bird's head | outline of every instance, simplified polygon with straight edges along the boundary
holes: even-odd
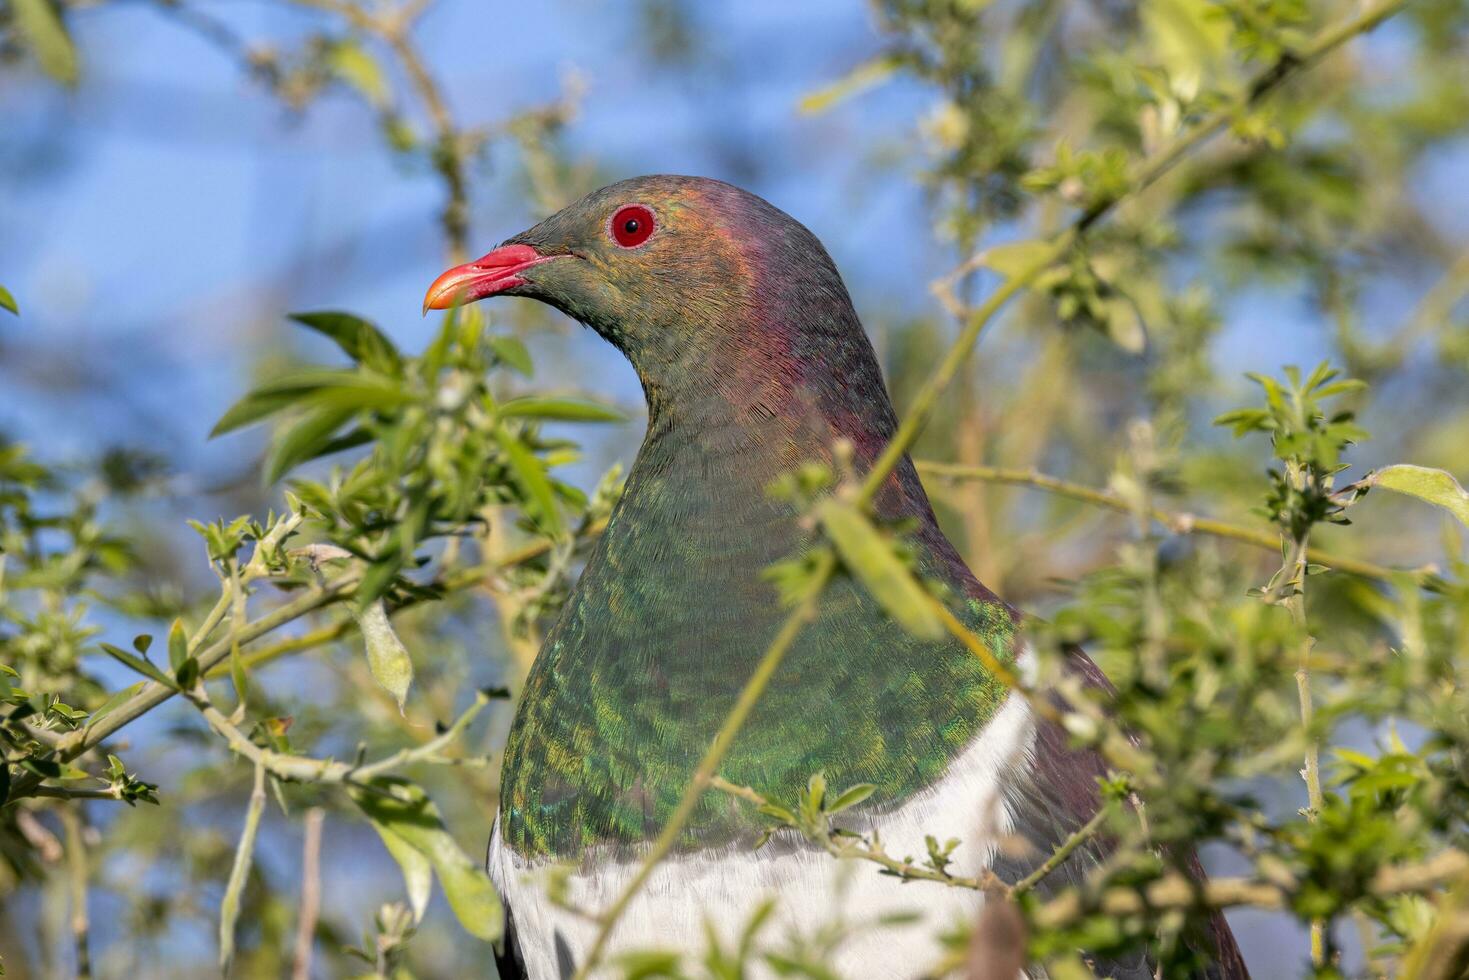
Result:
[[[594,192],[472,262],[448,270],[430,286],[424,308],[442,309],[496,295],[530,297],[549,304],[591,327],[629,356],[647,386],[661,387],[669,375],[735,368],[772,357],[789,360],[809,320],[828,331],[835,320],[847,320],[860,335],[845,288],[820,242],[804,226],[761,199],[721,181],[677,176],[649,176],[622,181]]]

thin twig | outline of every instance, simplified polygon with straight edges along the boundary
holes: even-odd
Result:
[[[929,881],[952,887],[989,893],[1009,891],[1009,887],[987,867],[979,876],[960,876],[930,867],[895,858],[886,852],[876,840],[863,836],[834,835],[830,832],[814,835],[807,833],[807,838],[820,845],[834,858],[863,860],[879,865],[892,875],[905,880]],[[751,787],[732,783],[718,775],[710,779],[710,787],[760,806],[768,805],[767,798]]]
[[[1319,761],[1319,740],[1312,732],[1314,721],[1314,709],[1309,662],[1315,639],[1308,632],[1304,604],[1304,593],[1307,570],[1308,531],[1301,533],[1292,544],[1289,556],[1281,571],[1283,579],[1280,588],[1285,594],[1283,601],[1300,636],[1295,678],[1302,726],[1307,741],[1302,776],[1307,788],[1308,804],[1305,814],[1309,823],[1317,823],[1325,804]],[[1326,965],[1326,922],[1318,917],[1312,919],[1310,925],[1310,942],[1312,962],[1318,969]]]
[[[244,823],[221,905],[219,932],[220,958],[221,970],[227,975],[234,953],[234,930],[239,912],[240,901],[253,859],[253,853],[261,817],[266,799],[265,790],[265,767],[256,763],[252,790],[248,801]]]
[[[30,792],[29,796],[74,800],[120,800],[121,797],[115,788],[101,789],[71,788],[62,786],[40,785]]]
[[[1072,834],[1034,871],[1016,883],[1011,890],[1012,894],[1019,895],[1031,890],[1066,861],[1076,849],[1088,840],[1092,838],[1117,808],[1116,802],[1111,800],[1097,809],[1095,814],[1080,828]]]
[[[223,737],[230,749],[281,779],[330,785],[341,784],[365,786],[377,777],[416,762],[439,761],[438,753],[456,740],[491,700],[484,694],[479,692],[471,706],[437,737],[416,747],[402,749],[372,764],[349,763],[287,754],[264,748],[256,744],[214,706],[201,686],[188,694],[210,726]]]
[[[320,898],[320,847],[325,811],[320,807],[312,807],[305,813],[302,861],[302,889],[292,973],[293,980],[309,980],[315,932],[319,914]]]
[[[953,480],[976,480],[1000,484],[1030,487],[1123,513],[1132,513],[1133,506],[1116,494],[1026,469],[956,464],[918,459],[914,464],[920,473]],[[1278,553],[1280,545],[1278,532],[1253,529],[1210,518],[1149,506],[1148,515],[1177,535],[1196,533],[1252,545]],[[1381,565],[1328,552],[1313,547],[1308,549],[1308,560],[1336,570],[1379,581],[1393,581],[1401,572]]]
[[[982,331],[1012,297],[1028,288],[1042,272],[1055,263],[1094,225],[1123,202],[1147,188],[1193,150],[1204,143],[1283,84],[1354,37],[1372,29],[1404,7],[1409,0],[1386,0],[1323,32],[1298,51],[1287,53],[1254,78],[1243,92],[1203,118],[1161,150],[1141,162],[1120,192],[1095,202],[1064,229],[1043,244],[1031,260],[1004,281],[978,308],[974,309],[939,364],[919,388],[897,432],[873,464],[862,485],[858,502],[870,505],[926,424],[940,395],[964,363]],[[939,288],[951,287],[952,275],[939,283]]]
[[[59,813],[64,830],[70,890],[70,924],[76,956],[76,971],[78,980],[88,980],[92,975],[92,969],[89,944],[88,885],[89,872],[83,832],[84,828],[79,804],[61,807]]]
[[[1202,881],[1173,872],[1141,888],[1129,885],[1109,888],[1097,896],[1089,896],[1073,889],[1037,909],[1030,921],[1040,929],[1060,929],[1094,912],[1118,917],[1172,909],[1221,909],[1245,905],[1268,909],[1287,909],[1301,884],[1293,880],[1267,882],[1244,878],[1218,878]],[[1450,848],[1423,862],[1406,865],[1391,865],[1380,868],[1366,887],[1366,893],[1378,898],[1431,892],[1469,872],[1469,854]]]

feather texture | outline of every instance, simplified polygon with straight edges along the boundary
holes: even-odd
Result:
[[[490,869],[508,900],[516,935],[507,959],[536,980],[564,976],[584,954],[593,932],[589,923],[551,905],[535,878],[552,864],[572,862],[571,898],[596,909],[615,898],[672,812],[696,765],[785,615],[761,571],[810,539],[795,510],[764,492],[773,479],[803,462],[832,463],[837,442],[849,445],[859,470],[870,466],[896,430],[896,419],[873,351],[830,257],[810,231],[764,201],[719,181],[652,176],[605,187],[508,242],[556,258],[522,270],[508,293],[547,302],[591,326],[622,351],[637,369],[649,406],[649,426],[624,492],[528,677],[509,739]],[[1067,748],[1062,732],[1040,723],[956,640],[923,641],[903,631],[854,581],[835,581],[721,765],[721,775],[778,799],[792,799],[818,770],[833,788],[872,782],[878,790],[850,815],[854,828],[875,827],[893,853],[923,853],[924,834],[964,839],[959,866],[970,874],[988,866],[1011,878],[1031,868],[1096,811],[1099,761]],[[742,801],[710,792],[617,931],[616,946],[700,947],[707,913],[719,932],[735,930],[766,892],[776,892],[785,928],[810,929],[837,907],[863,919],[915,907],[927,921],[899,936],[862,934],[837,955],[852,977],[916,976],[937,927],[974,918],[979,895],[932,885],[900,888],[869,866],[846,870],[798,840],[749,849],[764,820]],[[940,529],[915,470],[905,457],[874,501],[879,517],[909,522],[916,569],[942,587],[955,614],[1003,660],[1015,662],[1019,616],[976,580]],[[643,245],[624,249],[608,236],[611,215],[633,203],[655,216],[656,229]],[[1043,884],[1048,889],[1075,880],[1104,856],[1096,843],[1081,850]],[[1138,978],[1151,974],[1142,958],[1098,967],[1107,976]],[[1097,669],[1078,651],[1075,667],[1093,677]],[[1221,922],[1221,963],[1234,946]],[[1014,837],[1027,843],[1022,854],[1000,847]]]

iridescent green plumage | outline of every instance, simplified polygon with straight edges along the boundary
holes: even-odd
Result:
[[[652,244],[667,249],[656,276],[603,297],[594,313],[543,285],[547,297],[596,327],[630,356],[649,394],[650,427],[617,509],[529,676],[508,745],[502,791],[502,835],[523,854],[571,856],[594,844],[635,845],[656,836],[785,614],[762,570],[796,550],[805,537],[791,505],[770,500],[765,489],[776,476],[806,459],[829,460],[835,440],[850,440],[861,464],[869,463],[896,425],[875,358],[834,268],[814,236],[763,202],[717,182],[654,178],[608,189],[514,241],[581,254],[598,243],[568,239],[568,229],[601,227],[600,198],[646,203],[664,224]],[[817,770],[833,785],[876,783],[869,807],[892,807],[937,779],[998,708],[1003,689],[958,642],[925,643],[907,634],[855,583],[842,580],[823,598],[818,620],[804,630],[720,769],[726,778],[788,798]],[[922,572],[948,586],[962,615],[1001,655],[1009,655],[1013,614],[976,583],[937,528],[920,484],[906,461],[877,504],[885,516],[914,518]],[[725,843],[753,827],[750,809],[727,798],[709,797],[691,822],[682,843],[689,848]],[[700,249],[679,248],[679,235],[704,237]],[[561,277],[578,273],[580,263],[561,263]],[[659,308],[677,311],[675,323],[656,318]]]
[[[599,942],[589,921],[543,894],[526,873],[549,861],[580,859],[563,883],[581,907],[597,907],[645,880],[631,876],[689,784],[694,771],[786,615],[763,571],[810,541],[794,510],[765,493],[773,479],[810,460],[832,463],[837,444],[847,444],[856,469],[866,472],[896,431],[896,422],[873,351],[830,258],[810,231],[765,202],[719,181],[650,176],[602,188],[476,262],[447,271],[430,289],[429,306],[448,306],[454,293],[525,295],[562,309],[616,345],[636,367],[650,408],[649,429],[622,497],[528,677],[506,750],[498,828],[488,864],[508,899],[511,940],[499,962],[505,976],[568,977]],[[1062,728],[1039,719],[956,640],[923,641],[903,631],[856,582],[840,578],[822,594],[818,615],[803,628],[719,768],[725,778],[790,801],[817,771],[836,787],[872,782],[876,792],[842,817],[909,848],[940,829],[978,835],[958,861],[1012,879],[1031,872],[1096,811],[1103,766],[1094,752],[1072,749]],[[782,891],[789,925],[811,924],[838,895],[796,840],[759,852],[720,846],[755,837],[761,818],[740,800],[706,792],[678,842],[688,860],[663,862],[625,909],[622,928],[647,943],[688,945],[705,935],[704,913],[742,921],[763,888]],[[1017,660],[1017,616],[974,578],[939,528],[911,463],[905,457],[876,494],[878,516],[908,523],[919,573],[940,585],[951,608],[1002,660]],[[917,947],[883,937],[854,952],[854,975],[907,976]],[[1040,894],[1079,883],[1105,858],[1106,842],[1094,836],[1036,886]],[[1247,975],[1222,918],[1209,938],[1222,965],[1211,977]],[[1101,975],[1138,980],[1155,975],[1145,956],[1088,962]],[[973,916],[979,896],[944,889],[934,915]],[[894,892],[870,889],[860,911],[877,918],[896,910]],[[1069,667],[1085,684],[1106,685],[1095,666],[1076,650]],[[643,222],[631,233],[619,220],[631,212]]]

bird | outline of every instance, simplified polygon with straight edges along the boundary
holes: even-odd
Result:
[[[682,796],[701,758],[787,614],[763,571],[809,539],[797,508],[766,493],[771,482],[805,463],[836,465],[839,450],[865,471],[893,438],[898,422],[876,355],[837,268],[818,238],[797,220],[752,193],[711,178],[653,174],[597,189],[472,262],[447,270],[428,289],[425,312],[503,295],[539,300],[592,329],[630,360],[645,395],[648,425],[625,486],[527,675],[508,737],[487,869],[507,904],[507,938],[497,962],[502,977],[563,980],[583,967],[599,926],[584,911],[607,908],[626,887]],[[779,800],[796,800],[816,772],[834,789],[870,783],[872,796],[843,815],[857,832],[876,832],[889,854],[924,854],[926,837],[960,839],[950,870],[957,875],[991,871],[1011,881],[1035,867],[1097,811],[1103,765],[1002,683],[959,641],[912,635],[851,576],[831,581],[719,767],[722,778]],[[857,922],[914,913],[920,924],[855,930],[833,953],[840,976],[865,978],[918,977],[936,957],[935,931],[973,921],[984,898],[971,890],[898,883],[871,865],[838,874],[838,863],[791,832],[753,847],[768,820],[744,799],[707,791],[668,855],[625,909],[613,932],[610,951],[705,948],[708,927],[729,941],[768,894],[775,896],[774,935],[811,935],[837,910]],[[914,466],[905,454],[872,501],[878,520],[908,523],[914,567],[946,590],[952,612],[998,656],[1028,668],[1020,614],[977,580],[941,529]],[[1219,917],[1208,935],[1217,979],[1248,976],[1233,936]],[[1078,881],[1106,855],[1094,842],[1040,882],[1042,894]],[[1144,956],[1093,965],[1099,976],[1151,978],[1152,964]],[[1079,650],[1069,666],[1094,684],[1107,682]],[[548,895],[546,874],[562,868],[558,901]]]

